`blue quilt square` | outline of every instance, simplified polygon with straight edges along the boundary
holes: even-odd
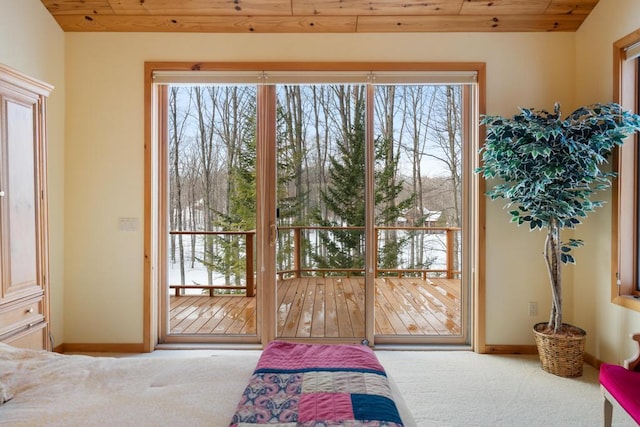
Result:
[[[386,397],[377,395],[357,394],[352,394],[351,397],[353,408],[354,417],[356,420],[371,421],[382,421],[402,424],[402,422],[395,404],[392,400]]]

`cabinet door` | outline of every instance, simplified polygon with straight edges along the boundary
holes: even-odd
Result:
[[[48,296],[48,253],[46,177],[45,103],[52,87],[0,64],[0,340],[34,348],[50,349],[48,338],[49,301]]]
[[[40,225],[39,204],[38,156],[39,126],[37,121],[40,98],[0,87],[1,114],[0,127],[0,165],[2,169],[0,176],[0,221],[2,241],[1,260],[2,288],[0,298],[5,301],[27,296],[43,291],[43,275],[41,271],[40,249],[39,245],[41,229]]]

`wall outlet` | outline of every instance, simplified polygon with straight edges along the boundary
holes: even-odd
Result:
[[[529,303],[528,309],[529,307],[529,316],[537,316],[538,312],[538,306],[537,302],[529,302],[528,305]]]

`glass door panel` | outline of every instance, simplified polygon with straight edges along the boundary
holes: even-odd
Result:
[[[257,336],[256,294],[254,257],[256,217],[256,86],[188,86],[176,85],[167,87],[167,219],[166,256],[167,274],[166,335],[167,341],[189,338],[202,341],[217,337],[228,339],[234,336]]]
[[[365,282],[364,278],[365,258],[365,85],[318,84],[314,85],[280,85],[276,86],[277,102],[277,156],[278,184],[277,291],[276,336],[280,338],[362,340],[365,335]]]
[[[463,339],[461,314],[464,306],[461,278],[463,166],[463,85],[393,85],[375,87],[374,125],[375,129],[375,219],[377,260],[375,286],[375,342],[384,341],[383,337],[401,338],[405,341],[417,338],[431,337],[435,340]]]

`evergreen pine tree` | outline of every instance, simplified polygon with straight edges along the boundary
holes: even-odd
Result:
[[[398,218],[412,206],[415,195],[398,202],[397,199],[403,189],[404,180],[394,180],[398,172],[398,159],[390,155],[393,149],[393,139],[379,137],[375,143],[375,156],[376,160],[375,175],[375,201],[376,211],[375,224],[382,226],[395,224]],[[394,230],[385,231],[384,236],[379,236],[379,241],[384,243],[378,254],[378,263],[381,268],[397,268],[400,263],[398,257],[410,236],[400,238]]]
[[[232,169],[229,175],[231,192],[228,196],[229,210],[229,215],[215,211],[215,227],[227,231],[245,231],[254,230],[256,226],[256,135],[255,114],[248,114],[245,118],[243,124],[246,130],[236,165]],[[236,285],[240,285],[240,279],[244,277],[246,248],[244,244],[244,238],[239,236],[223,236],[214,237],[217,250],[212,257],[213,261],[207,266],[215,271],[223,272],[235,278]],[[286,223],[291,223],[296,217],[299,210],[293,198],[288,198],[286,188],[293,179],[293,161],[289,144],[284,136],[279,134],[277,138],[278,150],[277,154],[278,168],[278,194],[280,218]],[[291,244],[280,244],[278,254],[278,260],[290,259],[290,253]]]
[[[320,226],[343,227],[364,227],[365,213],[365,135],[363,115],[356,114],[356,119],[345,140],[337,142],[338,156],[330,156],[329,175],[330,184],[327,189],[321,193],[322,199],[331,214],[331,218],[321,218],[317,212],[316,216]],[[339,268],[364,269],[364,229],[350,230],[320,231],[320,239],[326,250],[326,257],[315,253],[314,258],[319,268]],[[356,111],[360,110],[356,105]]]
[[[256,226],[256,151],[255,114],[248,114],[244,117],[243,124],[245,131],[243,135],[236,165],[229,171],[230,189],[228,196],[229,209],[227,214],[215,211],[215,227],[225,231],[247,231],[254,230]],[[212,270],[224,273],[236,286],[240,286],[245,275],[246,244],[244,236],[234,235],[213,235],[215,251],[210,257],[211,262],[205,265]]]
[[[342,227],[365,227],[365,215],[372,214],[365,212],[365,142],[364,99],[356,102],[354,113],[354,121],[344,140],[337,142],[338,155],[330,157],[329,174],[329,185],[326,191],[321,193],[322,199],[331,216],[323,219],[316,211],[316,220],[321,226]],[[403,188],[403,180],[394,181],[393,177],[397,175],[398,163],[397,159],[389,158],[388,153],[393,141],[378,138],[375,144],[376,165],[375,170],[375,224],[380,225],[394,224],[399,216],[412,205],[413,197],[408,198],[400,202],[396,200]],[[319,268],[337,268],[364,269],[364,229],[350,230],[320,231],[320,239],[326,250],[326,255],[317,252],[313,257]],[[398,264],[398,257],[404,241],[395,237],[385,239],[385,245],[380,252],[379,261],[382,267],[395,268]]]

